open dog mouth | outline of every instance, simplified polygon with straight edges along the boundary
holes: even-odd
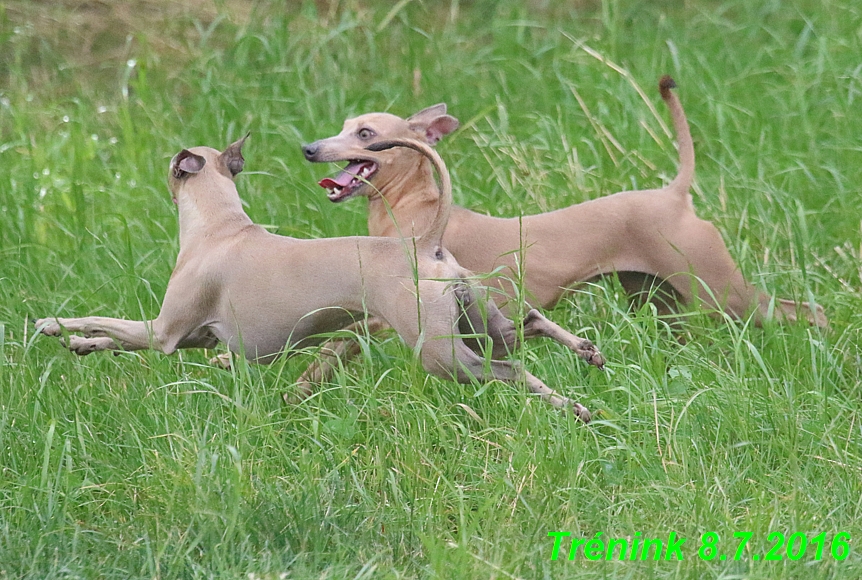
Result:
[[[328,190],[328,197],[331,202],[340,202],[350,197],[369,179],[378,171],[378,164],[372,161],[352,160],[335,178],[324,178],[319,183],[320,186]]]

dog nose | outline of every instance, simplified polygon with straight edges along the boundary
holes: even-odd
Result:
[[[315,142],[316,143],[307,144],[302,146],[302,150],[304,155],[307,160],[311,161],[315,157],[319,150],[319,145]]]

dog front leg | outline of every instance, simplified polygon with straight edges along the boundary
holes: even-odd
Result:
[[[473,379],[481,381],[488,381],[494,379],[502,381],[514,386],[523,380],[530,391],[538,395],[545,401],[557,408],[572,410],[578,419],[586,423],[591,422],[591,414],[585,406],[573,400],[558,394],[539,379],[524,369],[517,362],[493,360],[487,362],[476,354],[465,345],[461,344],[459,349],[457,344],[455,350],[457,359],[456,363],[458,367],[457,378],[458,382],[467,382]]]
[[[84,337],[76,335],[68,335],[68,342],[60,335],[61,344],[76,354],[82,356],[99,351],[134,351],[149,347],[136,347],[129,343],[119,344],[110,337]],[[202,328],[179,342],[177,349],[196,348],[214,348],[218,343],[218,339],[207,329]]]
[[[153,321],[135,321],[103,317],[85,317],[83,318],[64,318],[42,319],[35,321],[36,328],[48,336],[62,337],[62,328],[69,333],[80,333],[84,336],[71,335],[67,344],[63,344],[70,350],[82,356],[93,352],[105,350],[123,350],[132,351],[152,348],[170,354],[178,348],[212,348],[218,341],[207,329],[199,328],[187,333],[172,335],[160,330],[164,325],[157,319]]]
[[[481,346],[473,336],[486,334],[493,341],[492,358],[497,359],[510,355],[518,346],[518,334],[514,323],[503,314],[492,300],[477,300],[476,288],[468,284],[459,284],[454,291],[463,315],[459,320],[459,330],[464,334],[473,334],[464,338],[464,342],[475,352],[481,354]],[[569,348],[589,364],[602,369],[606,361],[592,341],[574,335],[548,319],[536,310],[531,308],[524,320],[524,339],[543,337],[551,338]]]
[[[454,292],[460,311],[458,322],[458,328],[464,343],[477,354],[484,356],[487,349],[486,340],[490,339],[491,353],[491,359],[499,359],[509,356],[519,346],[518,335],[514,325],[499,309],[494,302],[487,297],[487,290],[480,295],[478,286],[467,282],[462,282],[455,285]]]
[[[514,387],[524,382],[531,392],[540,396],[543,400],[560,409],[571,409],[578,419],[586,423],[590,422],[591,414],[585,406],[557,393],[532,374],[528,372],[518,363],[513,361],[487,360],[476,353],[461,340],[457,338],[452,343],[451,336],[446,340],[440,332],[441,339],[428,341],[424,344],[420,354],[423,366],[427,372],[442,378],[453,378],[460,383],[469,383],[473,381],[488,382],[496,379]],[[438,333],[428,332],[432,336]]]
[[[94,316],[81,318],[60,318],[40,319],[35,322],[35,327],[47,336],[62,337],[64,328],[68,333],[79,333],[84,336],[69,336],[69,343],[64,345],[81,356],[99,350],[137,350],[150,348],[152,334],[150,330],[152,322],[134,321]]]
[[[571,408],[577,418],[586,423],[591,422],[591,413],[585,406],[573,400],[558,394],[531,373],[524,371],[524,375],[525,381],[529,390],[534,393],[540,395],[543,400],[558,408]]]
[[[602,369],[605,363],[604,357],[590,340],[574,335],[548,319],[534,308],[528,312],[524,320],[524,339],[540,337],[547,337],[566,346],[589,364]]]

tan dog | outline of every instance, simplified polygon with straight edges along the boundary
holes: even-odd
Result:
[[[403,145],[430,157],[441,178],[441,198],[426,234],[415,240],[362,237],[304,240],[275,235],[254,224],[243,210],[233,179],[243,169],[242,139],[221,152],[203,146],[181,151],[170,162],[169,185],[179,209],[180,250],[158,318],[147,322],[98,317],[40,319],[35,324],[45,335],[60,336],[69,333],[67,346],[80,356],[102,350],[134,350],[150,348],[169,354],[180,348],[210,348],[221,342],[254,362],[269,363],[284,350],[320,342],[318,334],[336,331],[369,313],[387,322],[419,354],[423,367],[432,374],[461,381],[498,379],[513,384],[525,379],[529,389],[557,407],[571,407],[584,422],[591,418],[585,407],[557,394],[514,362],[483,359],[458,335],[464,331],[486,333],[493,341],[494,356],[514,347],[518,337],[514,324],[489,303],[487,317],[481,316],[482,305],[464,270],[440,244],[451,204],[451,185],[446,167],[432,148],[417,141],[394,140],[373,145],[379,149]],[[533,310],[524,321],[524,337],[545,336],[560,341],[590,363],[602,367],[603,359],[591,342],[575,337]]]
[[[523,282],[530,304],[551,308],[566,291],[578,283],[616,272],[629,292],[641,291],[645,279],[655,278],[686,304],[701,301],[710,308],[721,309],[737,319],[753,313],[757,324],[772,316],[779,321],[795,321],[799,313],[818,326],[828,325],[821,306],[781,299],[774,301],[744,280],[715,227],[696,216],[689,191],[694,174],[695,158],[689,127],[679,100],[670,89],[676,86],[670,77],[661,78],[660,91],[671,112],[680,152],[680,171],[672,182],[660,189],[623,192],[543,214],[514,218],[495,218],[454,206],[443,242],[463,267],[473,271],[487,273],[502,269],[494,281],[511,295],[511,280],[518,278],[518,263],[523,264]],[[302,147],[308,161],[349,161],[340,175],[320,181],[334,203],[360,195],[368,196],[369,234],[376,236],[409,236],[425,232],[437,209],[439,197],[429,161],[411,150],[399,149],[369,155],[365,148],[376,141],[397,138],[418,138],[432,145],[457,128],[458,120],[446,114],[446,105],[439,104],[420,111],[406,120],[387,113],[370,113],[346,121],[341,134]]]

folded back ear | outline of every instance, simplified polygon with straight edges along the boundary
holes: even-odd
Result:
[[[433,105],[419,111],[410,116],[407,120],[409,124],[426,124],[435,118],[447,113],[447,105],[444,103],[439,103],[434,105]]]
[[[195,174],[201,171],[207,162],[204,157],[193,153],[184,149],[174,157],[171,164],[172,172],[175,178],[181,178],[188,174]]]
[[[459,125],[458,119],[446,114],[447,107],[445,103],[441,103],[419,111],[407,119],[411,129],[424,136],[427,142],[431,145],[435,145],[443,137],[449,134],[457,129]]]
[[[247,138],[251,135],[249,131],[246,135],[230,145],[221,153],[220,158],[230,172],[232,176],[235,176],[243,170],[244,166],[244,159],[242,155],[242,147]]]

